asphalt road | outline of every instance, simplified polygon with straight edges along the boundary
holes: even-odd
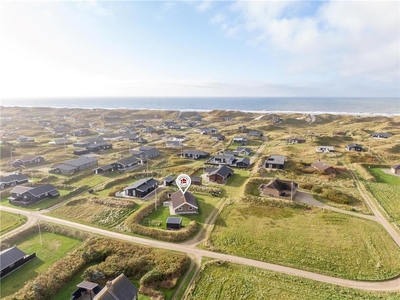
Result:
[[[381,291],[396,291],[400,290],[400,277],[390,280],[378,282],[365,282],[343,279],[319,274],[297,269],[274,264],[267,263],[241,257],[198,249],[194,248],[189,245],[171,243],[153,240],[110,231],[94,227],[56,218],[51,216],[43,215],[41,211],[27,211],[14,208],[1,206],[0,209],[8,212],[19,213],[34,219],[41,220],[67,226],[97,234],[109,237],[132,242],[157,248],[181,252],[198,257],[209,257],[244,265],[265,269],[290,275],[302,277],[322,282],[364,290]]]

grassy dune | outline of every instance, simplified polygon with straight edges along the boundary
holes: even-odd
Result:
[[[367,292],[314,281],[298,277],[290,276],[256,268],[228,263],[222,263],[210,262],[202,265],[203,267],[189,293],[185,299],[200,300],[237,299],[235,300],[248,299],[258,300],[269,299],[318,300],[322,299],[353,300],[359,299],[372,300],[382,299],[389,300],[400,299],[400,293]]]
[[[217,251],[293,267],[328,275],[350,279],[367,280],[381,280],[397,276],[400,272],[400,251],[382,227],[377,223],[367,220],[338,213],[319,210],[321,209],[299,210],[288,208],[278,208],[258,205],[234,204],[225,208],[216,223],[214,230],[211,235],[210,241]]]

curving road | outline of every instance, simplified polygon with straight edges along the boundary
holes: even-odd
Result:
[[[251,266],[265,269],[290,275],[302,277],[313,280],[358,289],[376,291],[400,291],[400,277],[390,280],[378,282],[372,282],[349,280],[323,275],[302,270],[245,258],[236,256],[208,251],[194,248],[189,245],[171,243],[153,240],[110,231],[57,218],[45,215],[38,211],[26,211],[14,208],[1,206],[0,209],[6,211],[14,213],[19,213],[34,219],[41,220],[58,224],[109,237],[132,242],[157,248],[181,252],[198,257],[208,257],[228,261],[239,264]]]

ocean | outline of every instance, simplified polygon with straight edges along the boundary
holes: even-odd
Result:
[[[76,108],[93,109],[97,108],[110,109],[137,109],[160,110],[200,111],[223,110],[228,110],[263,113],[301,113],[320,114],[324,113],[335,114],[400,116],[400,98],[337,98],[331,97],[317,98],[295,97],[266,97],[262,98],[238,97],[210,97],[206,98],[196,97],[127,97],[123,98],[119,97],[106,98],[98,97],[92,97],[90,98],[35,98],[1,99],[1,106],[40,107],[67,108]]]

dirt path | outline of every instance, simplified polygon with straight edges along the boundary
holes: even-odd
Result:
[[[395,279],[377,282],[359,281],[342,279],[310,272],[298,269],[258,261],[237,256],[219,253],[193,248],[188,245],[170,243],[132,236],[121,233],[110,231],[57,218],[41,214],[41,211],[31,212],[25,211],[9,207],[0,207],[1,210],[17,213],[28,216],[36,217],[37,219],[58,224],[101,235],[109,237],[145,245],[152,247],[181,252],[198,257],[209,257],[231,262],[244,265],[252,266],[290,275],[302,277],[322,282],[364,290],[383,291],[396,291],[400,290],[400,276]]]
[[[323,203],[315,199],[314,198],[311,194],[304,192],[298,191],[294,197],[294,201],[312,206],[319,207],[323,209],[324,209],[337,212],[354,216],[378,222],[378,220],[376,216],[366,215],[341,209],[330,206]]]

